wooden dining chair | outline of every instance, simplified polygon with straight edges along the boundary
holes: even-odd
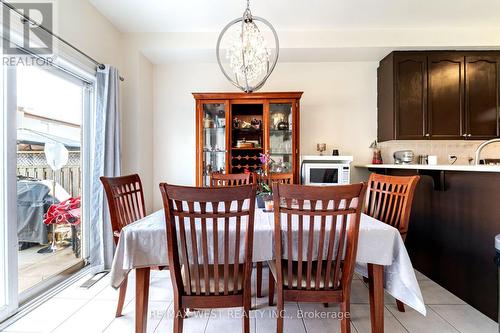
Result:
[[[213,172],[210,176],[210,187],[219,187],[238,186],[252,184],[253,181],[251,173],[229,174],[225,174]]]
[[[249,319],[249,312],[251,305],[251,278],[256,187],[252,185],[232,187],[197,188],[160,184],[166,219],[168,257],[174,293],[174,333],[180,333],[183,329],[183,319],[187,308],[212,308],[243,307],[243,332],[250,332]]]
[[[146,213],[143,189],[140,177],[136,174],[118,177],[99,177],[103,185],[107,199],[110,215],[111,224],[115,245],[118,243],[121,231],[123,227],[145,217]],[[126,278],[120,287],[118,303],[116,313],[116,317],[121,317],[127,289],[128,279]]]
[[[271,173],[270,177],[268,176],[269,177],[264,176],[261,180],[270,186],[275,183],[284,184],[293,184],[293,173]]]
[[[391,176],[372,173],[369,178],[366,199],[363,212],[368,215],[374,218],[390,225],[398,229],[404,241],[407,235],[412,204],[415,191],[420,176]],[[405,312],[404,304],[400,301],[396,300],[398,311]]]
[[[325,187],[273,184],[275,248],[276,260],[268,262],[273,276],[269,281],[269,303],[273,305],[273,298],[275,283],[277,287],[277,333],[283,332],[283,310],[285,301],[324,303],[340,303],[341,319],[341,329],[343,333],[350,332],[350,293],[355,263],[359,230],[361,208],[367,185],[361,184]]]
[[[238,186],[243,185],[252,184],[256,183],[258,175],[255,173],[226,174],[219,173],[211,173],[210,182],[210,187],[219,187]],[[257,296],[262,297],[262,263],[258,262],[256,265],[257,273]]]
[[[293,173],[272,173],[270,176],[266,177],[265,176],[261,177],[261,180],[271,187],[273,183],[284,184],[293,184]],[[263,266],[262,262],[256,262],[256,275],[257,293],[257,297],[262,297],[262,274]],[[269,278],[271,278],[271,272],[269,272]]]

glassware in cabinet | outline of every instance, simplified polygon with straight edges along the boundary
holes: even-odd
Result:
[[[202,186],[209,186],[210,182],[210,174],[213,172],[218,172],[225,173],[227,168],[226,163],[226,155],[227,151],[226,144],[226,107],[224,103],[207,103],[202,105],[203,115],[202,122],[202,157],[203,175]]]
[[[293,126],[293,102],[285,102],[283,103],[269,103],[269,153],[274,161],[273,168],[272,173],[285,173],[292,172],[293,164],[293,149],[294,145]]]

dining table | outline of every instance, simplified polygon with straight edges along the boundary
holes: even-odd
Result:
[[[371,327],[373,333],[380,333],[384,331],[384,290],[395,298],[422,314],[426,315],[425,305],[415,273],[401,235],[397,229],[365,214],[361,214],[355,271],[368,279]],[[165,213],[163,209],[155,212],[123,228],[120,235],[110,273],[112,287],[117,289],[133,269],[136,274],[135,325],[135,332],[146,332],[147,321],[150,271],[152,267],[168,267]],[[274,214],[255,207],[253,255],[252,262],[261,263],[274,259]]]

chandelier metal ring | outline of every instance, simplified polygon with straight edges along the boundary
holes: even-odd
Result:
[[[243,17],[235,19],[230,22],[224,27],[219,36],[217,41],[216,50],[216,55],[218,64],[222,72],[227,79],[235,86],[243,91],[248,93],[256,91],[262,87],[265,83],[273,71],[277,63],[279,56],[279,41],[277,33],[271,23],[263,18],[255,16],[251,16],[251,20],[260,22],[267,26],[273,34],[275,43],[276,50],[276,54],[270,63],[266,75],[257,83],[253,86],[248,85],[248,80],[245,80],[245,85],[240,84],[237,80],[232,79],[223,67],[220,55],[220,48],[222,40],[226,32],[234,25],[240,23],[243,25],[248,18],[245,11]],[[245,59],[244,55],[242,53],[242,58],[243,66],[246,66]]]

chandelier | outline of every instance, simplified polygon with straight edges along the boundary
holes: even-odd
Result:
[[[224,27],[219,36],[217,43],[216,52],[218,64],[226,78],[234,85],[245,92],[249,93],[258,90],[263,86],[275,67],[279,56],[279,42],[277,34],[272,25],[266,20],[256,16],[252,16],[250,9],[249,0],[247,0],[247,6],[242,17],[232,21]],[[257,21],[261,23],[271,32],[274,39],[274,53],[268,46],[265,36],[256,23]],[[221,59],[221,45],[225,39],[229,40],[226,50],[224,59]],[[228,63],[230,75],[224,67],[223,63]]]

